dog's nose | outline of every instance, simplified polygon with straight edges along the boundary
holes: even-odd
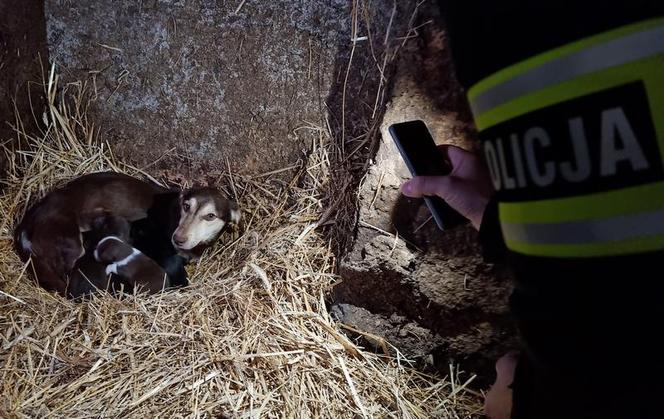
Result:
[[[184,237],[177,235],[173,235],[173,240],[176,245],[179,246],[183,245],[187,240],[186,241],[186,237]]]

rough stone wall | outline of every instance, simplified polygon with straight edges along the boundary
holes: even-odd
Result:
[[[323,101],[333,84],[333,63],[339,44],[350,37],[348,4],[345,0],[245,2],[215,1],[157,1],[109,0],[77,2],[46,0],[48,38],[51,58],[66,75],[67,80],[89,79],[95,98],[95,118],[101,126],[104,137],[112,141],[121,154],[140,164],[149,164],[169,153],[162,166],[178,161],[185,173],[214,171],[220,168],[251,174],[267,172],[293,164],[310,148],[314,132],[303,128],[308,122],[321,127],[325,110]]]

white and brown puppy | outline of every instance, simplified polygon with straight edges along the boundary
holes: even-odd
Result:
[[[99,262],[107,265],[105,271],[107,275],[113,274],[122,278],[131,284],[134,288],[139,287],[150,294],[159,292],[163,289],[169,287],[169,281],[168,276],[164,270],[154,261],[130,245],[126,243],[119,238],[114,236],[108,236],[101,240],[98,244],[94,252],[94,258]]]
[[[197,188],[184,191],[180,197],[180,214],[179,223],[172,236],[172,242],[175,248],[181,253],[187,254],[191,259],[201,255],[199,249],[207,247],[217,239],[227,225],[237,224],[241,217],[237,204],[223,197],[217,189],[211,188]]]
[[[98,290],[108,290],[119,289],[120,285],[127,281],[119,281],[114,278],[110,278],[105,272],[105,265],[95,261],[93,254],[95,249],[100,240],[108,236],[115,236],[126,242],[130,239],[130,224],[126,219],[106,213],[102,213],[91,221],[91,230],[82,234],[85,252],[83,256],[77,260],[72,271],[68,276],[66,296],[70,298],[80,299]]]

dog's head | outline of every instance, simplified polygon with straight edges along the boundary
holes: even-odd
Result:
[[[227,225],[239,223],[241,215],[237,204],[225,198],[221,192],[214,188],[207,187],[185,190],[180,196],[179,202],[180,208],[180,217],[178,225],[172,236],[172,243],[177,250],[187,252],[196,248],[208,246],[215,242]]]

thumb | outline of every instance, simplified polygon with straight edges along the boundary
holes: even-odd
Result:
[[[453,176],[424,176],[420,177],[415,177],[402,185],[402,192],[405,196],[416,198],[435,195],[445,200],[447,204],[463,216],[471,221],[475,227],[479,229],[484,211],[489,199],[489,197],[477,191],[473,184],[459,179]]]
[[[403,184],[401,190],[404,195],[413,198],[418,198],[424,196],[431,196],[435,195],[444,199],[449,189],[450,179],[446,176],[417,176]]]

